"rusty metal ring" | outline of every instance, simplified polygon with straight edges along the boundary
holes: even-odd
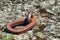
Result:
[[[12,22],[10,22],[7,24],[7,28],[10,32],[15,33],[21,33],[25,32],[30,29],[34,26],[35,22],[34,15],[31,19],[31,22],[27,25],[25,26],[21,29],[17,29],[11,28],[14,26],[24,22],[25,18],[23,18],[16,20]]]

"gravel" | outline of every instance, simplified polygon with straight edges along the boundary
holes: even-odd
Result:
[[[7,39],[5,40],[10,40],[8,39],[13,40],[60,40],[60,0],[0,0],[0,36],[1,34],[0,39],[2,40]],[[8,22],[15,21],[13,20],[19,19],[23,17],[27,17],[26,16],[30,11],[32,13],[33,12],[35,16],[36,21],[36,25],[30,30],[26,32],[19,35],[18,35],[13,34],[2,32],[2,30],[3,32],[6,27]],[[11,37],[12,35],[12,39]],[[3,36],[4,35],[6,36]]]

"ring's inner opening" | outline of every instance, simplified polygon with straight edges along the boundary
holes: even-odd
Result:
[[[12,29],[13,28],[22,28],[30,23],[28,19],[26,19],[21,23],[17,23],[17,25],[13,25]]]

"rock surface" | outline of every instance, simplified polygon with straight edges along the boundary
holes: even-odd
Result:
[[[60,40],[60,0],[0,0],[0,40]],[[6,27],[8,22],[15,21],[13,20],[19,19],[26,16],[30,11],[32,13],[33,12],[35,16],[36,21],[36,25],[30,30],[26,32],[19,35],[12,34],[3,32],[1,31],[5,31],[4,30]]]

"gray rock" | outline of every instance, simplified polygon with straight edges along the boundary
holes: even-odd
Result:
[[[35,35],[43,39],[46,37],[43,33],[39,32],[38,31]]]

